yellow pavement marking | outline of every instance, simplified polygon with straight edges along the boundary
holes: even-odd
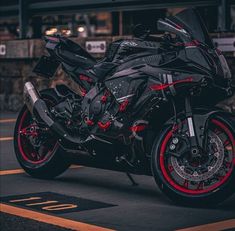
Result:
[[[100,227],[98,226],[85,223],[59,217],[45,214],[33,211],[12,206],[1,203],[0,204],[0,211],[6,213],[17,216],[26,218],[53,225],[58,226],[64,228],[71,229],[77,231],[112,231],[111,229]]]
[[[43,201],[45,202],[37,202],[26,204],[26,206],[29,206],[42,205],[54,203],[57,203],[59,201],[45,201],[47,202]]]
[[[13,140],[13,137],[2,137],[1,136],[0,141],[9,141]]]
[[[83,166],[79,165],[71,165],[70,168],[71,169],[81,168]]]
[[[0,176],[7,175],[20,174],[26,172],[22,169],[13,169],[11,170],[0,170]],[[77,165],[71,165],[70,168],[71,169],[81,168],[83,166]]]
[[[13,170],[1,170],[0,172],[0,176],[7,175],[17,174],[24,173],[24,170],[22,169],[15,169]]]
[[[227,220],[213,223],[209,224],[202,225],[189,228],[179,229],[175,231],[221,231],[223,230],[235,228],[235,219],[229,219],[231,220]]]
[[[17,120],[15,119],[0,119],[0,123],[8,123],[15,122]]]
[[[30,198],[16,199],[8,201],[13,203],[17,202],[23,202],[27,201],[36,200],[43,199],[40,197],[30,197]]]

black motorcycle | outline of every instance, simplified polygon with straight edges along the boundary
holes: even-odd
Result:
[[[191,205],[202,205],[219,203],[229,197],[235,190],[235,116],[215,107],[219,101],[232,95],[231,74],[224,57],[219,50],[215,48],[201,19],[196,11],[192,9],[187,9],[172,17],[158,20],[158,29],[166,33],[160,38],[149,34],[151,32],[140,25],[135,28],[133,39],[118,40],[110,44],[104,59],[98,62],[79,45],[64,37],[58,36],[45,37],[47,51],[49,55],[42,57],[34,69],[36,73],[48,78],[52,77],[59,65],[77,84],[77,89],[73,90],[65,85],[58,85],[54,88],[44,90],[39,93],[31,82],[25,83],[24,90],[25,105],[19,114],[15,128],[14,143],[16,156],[23,169],[33,177],[42,178],[53,178],[64,172],[74,160],[81,165],[126,172],[130,178],[130,173],[150,175],[154,177],[161,190],[175,202]]]

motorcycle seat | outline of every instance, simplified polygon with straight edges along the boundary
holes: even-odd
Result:
[[[97,62],[95,58],[93,57],[84,49],[78,44],[64,37],[60,37],[60,47],[57,51],[57,56],[65,63],[72,66],[78,66],[84,69],[88,69],[94,66]]]
[[[99,79],[102,79],[110,72],[116,67],[117,67],[117,64],[111,62],[107,62],[104,60],[94,65],[90,71]]]
[[[60,37],[60,46],[58,50],[57,51],[57,55],[62,61],[63,62],[70,66],[74,67],[78,67],[79,69],[83,69],[84,74],[85,73],[91,73],[99,79],[101,79],[105,77],[111,70],[117,66],[118,65],[114,63],[109,60],[106,56],[101,60],[97,62],[95,58],[91,55],[84,49],[78,44],[69,39],[65,37]]]

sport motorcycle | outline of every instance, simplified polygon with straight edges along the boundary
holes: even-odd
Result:
[[[25,104],[20,112],[16,123],[14,135],[14,146],[17,159],[24,170],[33,177],[48,179],[53,178],[64,172],[73,162],[85,166],[125,172],[135,184],[131,174],[152,175],[162,192],[175,202],[192,206],[201,206],[220,203],[235,192],[235,115],[214,106],[220,101],[232,96],[233,92],[231,72],[223,55],[213,44],[202,20],[195,9],[186,9],[176,15],[157,21],[158,30],[164,32],[164,36],[151,35],[149,30],[142,25],[137,25],[134,30],[132,39],[123,39],[112,42],[109,46],[103,59],[98,61],[78,44],[67,38],[59,35],[45,36],[47,55],[42,56],[34,69],[35,74],[51,79],[59,66],[77,84],[74,89],[62,84],[38,92],[33,82],[26,82],[24,86],[24,100]]]

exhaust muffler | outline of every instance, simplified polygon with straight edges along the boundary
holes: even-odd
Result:
[[[57,137],[63,147],[68,148],[78,148],[78,146],[83,145],[85,141],[81,141],[79,137],[72,136],[66,129],[57,122],[52,119],[50,115],[50,112],[44,100],[41,99],[40,95],[31,82],[26,82],[24,86],[24,101],[31,114],[33,114],[38,122],[42,122],[43,123],[52,130]]]
[[[38,121],[43,122],[49,127],[51,127],[52,126],[54,122],[50,117],[48,108],[45,102],[41,99],[39,94],[32,83],[30,82],[26,82],[24,88],[24,101],[27,107],[31,113],[32,114],[35,116]]]

